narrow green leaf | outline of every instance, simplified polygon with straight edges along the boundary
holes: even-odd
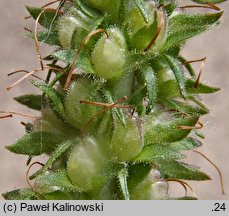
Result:
[[[191,0],[194,2],[202,4],[210,3],[215,4],[221,3],[226,1],[228,0]]]
[[[13,99],[15,100],[19,103],[28,107],[29,108],[36,110],[41,110],[42,104],[42,100],[40,99],[42,99],[41,95],[35,95],[32,94],[28,95],[24,95],[16,97]]]
[[[180,159],[184,158],[184,155],[182,155],[173,149],[165,145],[159,144],[152,144],[154,145],[149,145],[145,146],[140,154],[133,160],[135,161],[144,162],[148,162],[146,163],[152,162],[156,160],[165,160]]]
[[[91,74],[95,74],[95,72],[89,59],[90,59],[88,55],[89,54],[83,53],[85,52],[80,52],[76,63],[76,67],[82,70],[87,73]],[[65,62],[69,64],[71,64],[73,60],[75,55],[75,51],[71,50],[61,50],[54,52],[52,55],[55,59],[61,61]]]
[[[67,118],[65,112],[64,106],[62,100],[62,96],[51,86],[43,82],[36,81],[32,80],[34,81],[31,81],[33,85],[37,87],[43,91],[43,93],[45,93],[49,99],[50,100],[53,111],[57,113],[57,115],[63,119],[63,120],[68,121],[66,120]]]
[[[155,103],[157,98],[157,82],[156,77],[153,70],[150,66],[144,66],[140,71],[143,78],[145,82],[147,93],[147,94],[149,101],[150,110],[151,110]]]
[[[168,161],[164,160],[166,161],[160,161],[154,162],[155,166],[160,170],[166,179],[170,178],[177,179],[194,180],[198,181],[211,180],[211,178],[206,174],[198,170],[197,168],[181,162],[175,161]]]
[[[176,8],[177,5],[175,0],[173,0],[169,3],[166,3],[163,7],[166,12],[168,15],[169,17],[171,15]]]
[[[74,1],[77,7],[88,16],[94,19],[95,17],[99,16],[99,14],[97,10],[95,10],[92,8],[86,5],[84,0],[76,0]]]
[[[195,72],[191,64],[186,62],[188,61],[187,60],[181,56],[179,56],[178,59],[182,65],[184,65],[187,70],[191,76],[191,77],[195,78],[196,76]]]
[[[178,142],[172,143],[171,142],[170,146],[172,149],[181,151],[182,150],[191,150],[195,148],[197,148],[201,146],[202,146],[202,144],[199,140],[189,137],[186,138]]]
[[[97,194],[106,184],[108,181],[115,177],[117,177],[119,172],[124,168],[124,164],[111,162],[107,164],[97,175],[93,177],[92,181],[93,187],[93,191],[91,192]]]
[[[121,191],[123,196],[125,200],[130,200],[130,196],[129,194],[127,182],[128,172],[126,168],[122,169],[118,174],[118,180]]]
[[[145,145],[167,143],[179,141],[183,139],[189,134],[191,130],[180,129],[179,127],[182,126],[195,126],[199,118],[198,116],[191,116],[193,117],[177,118],[172,119],[168,120],[160,121],[153,119],[149,117],[145,124],[145,137],[144,135],[145,141]]]
[[[186,90],[188,94],[207,94],[214,93],[220,90],[220,88],[214,87],[201,83],[199,83],[197,87],[195,87],[195,83],[196,81],[191,79],[187,79],[186,82]]]
[[[55,31],[50,31],[52,32],[46,31],[41,31],[37,33],[37,37],[39,42],[41,42],[51,45],[55,45],[59,46],[60,45],[58,33]],[[34,33],[32,32],[26,32],[25,36],[29,38],[34,39],[35,37],[34,38]]]
[[[205,31],[218,21],[222,15],[223,12],[219,12],[217,13],[200,14],[184,13],[180,13],[171,17],[169,20],[168,29],[169,34],[166,43],[164,47],[164,51],[171,47],[175,46],[184,42],[188,39]]]
[[[123,111],[120,109],[114,108],[112,109],[116,115],[123,126],[125,125],[125,117]],[[113,99],[113,98],[110,92],[109,91],[105,91],[103,92],[105,99],[106,97],[107,102],[111,104],[114,104],[115,102]]]
[[[209,111],[206,107],[201,106],[198,104],[192,103],[192,100],[187,100],[184,102],[179,101],[174,99],[167,99],[169,100],[163,99],[165,100],[160,100],[162,104],[164,104],[167,109],[170,110],[174,110],[185,113],[192,115],[194,114],[197,115],[204,115],[210,112]]]
[[[127,2],[124,0],[120,0],[119,13],[119,24],[122,25],[125,19],[126,13],[126,6]]]
[[[127,178],[129,192],[132,193],[138,184],[142,182],[147,176],[151,170],[151,166],[150,164],[140,163],[134,163],[128,167],[128,180]]]
[[[32,156],[40,155],[44,153],[49,153],[54,150],[57,145],[63,141],[63,138],[56,134],[42,131],[43,132],[36,132],[36,131],[28,134],[24,136],[20,139],[14,144],[5,147],[9,150],[14,153],[18,154],[22,154]]]
[[[39,170],[28,178],[30,178],[30,180],[32,180],[46,171],[47,171],[52,168],[53,163],[64,153],[73,145],[73,144],[78,143],[73,140],[68,140],[60,144],[50,156],[48,160],[44,166]]]
[[[55,27],[56,23],[55,19],[56,17],[56,21],[59,15],[58,15],[57,11],[53,10],[50,10],[46,9],[46,10],[42,8],[38,8],[29,6],[26,6],[26,8],[30,14],[34,19],[37,19],[40,14],[42,13],[39,20],[39,24],[45,28],[49,29],[53,23],[53,27]],[[44,11],[43,13],[41,12]]]
[[[21,189],[15,190],[5,193],[4,193],[1,195],[5,198],[3,199],[10,200],[38,200],[39,198],[31,189],[25,188],[26,189]]]
[[[148,10],[145,5],[143,0],[134,0],[135,3],[145,22],[148,23],[149,22],[148,15]]]
[[[50,193],[55,191],[70,192],[74,192],[78,191],[76,187],[70,182],[65,171],[60,171],[56,172],[47,172],[42,175],[39,175],[36,179],[35,183],[35,187],[36,191],[42,194],[46,193]]]
[[[181,66],[177,60],[177,59],[171,56],[164,54],[166,55],[164,55],[174,74],[176,78],[179,88],[180,93],[185,99],[186,94],[185,89],[185,78],[184,73],[181,67]]]

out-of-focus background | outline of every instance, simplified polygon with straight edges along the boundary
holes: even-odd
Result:
[[[190,152],[189,161],[199,166],[212,177],[212,181],[204,182],[191,182],[192,185],[199,199],[229,199],[229,105],[229,45],[228,41],[229,37],[229,1],[220,5],[225,12],[222,20],[221,25],[189,41],[186,45],[183,51],[183,55],[189,60],[197,59],[207,56],[208,58],[202,80],[207,80],[210,84],[222,87],[220,92],[210,96],[204,96],[204,101],[212,112],[201,120],[206,124],[203,130],[206,136],[203,146],[199,150],[206,155],[220,167],[224,177],[224,183],[226,195],[221,194],[219,177],[215,169],[205,160],[198,155]],[[27,81],[25,81],[10,91],[6,91],[6,86],[15,81],[21,75],[16,75],[13,77],[7,77],[7,73],[19,69],[24,69],[31,70],[39,67],[33,41],[24,38],[23,34],[25,26],[32,28],[34,23],[29,20],[23,20],[27,14],[24,5],[33,5],[38,6],[47,3],[49,0],[2,0],[0,3],[1,16],[0,23],[0,86],[0,110],[12,111],[16,111],[29,114],[38,114],[16,103],[12,98],[15,96],[38,91],[34,88],[31,88],[31,84]],[[20,124],[21,121],[29,121],[29,119],[15,117],[11,119],[0,120],[0,193],[19,188],[27,187],[25,176],[26,170],[26,157],[15,155],[4,149],[4,146],[13,143],[24,134],[24,128]],[[181,0],[181,6],[191,2],[185,0]],[[42,47],[42,52],[47,54],[48,47]],[[196,70],[201,65],[196,64]]]

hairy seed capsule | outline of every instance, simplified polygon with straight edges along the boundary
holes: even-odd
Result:
[[[92,189],[93,189],[93,177],[94,177],[100,172],[106,161],[106,158],[100,148],[97,142],[94,138],[90,137],[86,137],[73,149],[70,155],[67,167],[67,174],[70,179],[75,186],[83,191],[88,191]]]
[[[160,58],[153,61],[152,62],[152,66],[154,70],[157,77],[158,82],[158,86],[159,92],[158,90],[159,95],[157,95],[161,98],[170,98],[175,97],[180,95],[179,89],[178,86],[174,73],[167,62],[164,58]]]
[[[113,135],[111,142],[112,151],[114,156],[120,161],[127,161],[131,160],[137,156],[141,151],[143,147],[144,143],[142,131],[142,127],[141,123],[133,119],[128,119],[126,123],[125,127],[119,122],[114,130]]]
[[[120,78],[123,72],[123,67],[126,61],[126,45],[124,36],[118,28],[113,28],[109,30],[108,29],[109,38],[105,35],[102,36],[96,44],[91,56],[91,60],[94,66],[97,75],[102,78],[109,80],[110,79]]]
[[[100,116],[95,116],[98,111],[100,110],[99,108],[95,106],[82,103],[80,103],[80,101],[85,100],[95,102],[101,102],[101,98],[96,87],[97,87],[95,83],[94,83],[90,80],[86,78],[83,78],[78,81],[71,84],[68,91],[65,100],[65,104],[64,102],[66,114],[70,123],[72,123],[76,128],[81,129],[87,129],[92,128],[96,129],[95,126],[98,123]]]

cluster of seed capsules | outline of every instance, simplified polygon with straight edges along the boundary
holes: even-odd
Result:
[[[45,29],[39,32],[29,32],[28,37],[34,37],[36,42],[46,43],[57,47],[54,52],[45,58],[48,63],[49,74],[45,82],[31,81],[34,85],[42,90],[41,106],[36,108],[42,111],[42,116],[26,126],[28,134],[16,143],[7,147],[10,151],[32,157],[43,154],[49,155],[48,161],[42,168],[32,175],[29,179],[35,179],[35,184],[31,188],[30,192],[26,189],[13,192],[18,195],[38,199],[171,199],[168,193],[168,181],[180,182],[185,188],[190,186],[182,180],[210,180],[209,176],[198,169],[183,162],[185,155],[180,151],[193,149],[202,145],[199,140],[202,136],[197,130],[202,128],[203,124],[199,120],[200,116],[207,114],[209,110],[199,101],[199,94],[215,93],[219,89],[200,82],[202,69],[199,75],[195,74],[190,61],[186,61],[180,54],[180,50],[186,40],[206,30],[217,23],[222,14],[222,10],[213,4],[221,2],[207,1],[195,1],[202,4],[179,7],[176,1],[115,0],[67,0],[61,1],[57,9],[26,7],[31,15]],[[21,103],[30,107],[33,102],[32,97],[27,95],[15,99]],[[202,13],[190,12],[188,8],[197,7],[203,7],[206,12]],[[9,193],[4,195],[8,200],[13,195]],[[186,195],[182,199],[196,199]],[[51,73],[55,77],[50,81]]]

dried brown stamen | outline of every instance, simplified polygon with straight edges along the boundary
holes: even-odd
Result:
[[[5,116],[9,117],[13,117],[13,115],[16,115],[24,117],[33,119],[37,119],[38,117],[33,115],[20,113],[12,111],[0,111],[0,113],[7,114]],[[4,116],[3,117],[4,119]]]
[[[225,192],[224,187],[224,183],[222,173],[218,167],[219,166],[217,166],[206,156],[202,153],[196,150],[194,150],[192,151],[200,155],[207,160],[210,164],[214,166],[218,173],[220,178],[220,181],[222,193],[224,196]]]

